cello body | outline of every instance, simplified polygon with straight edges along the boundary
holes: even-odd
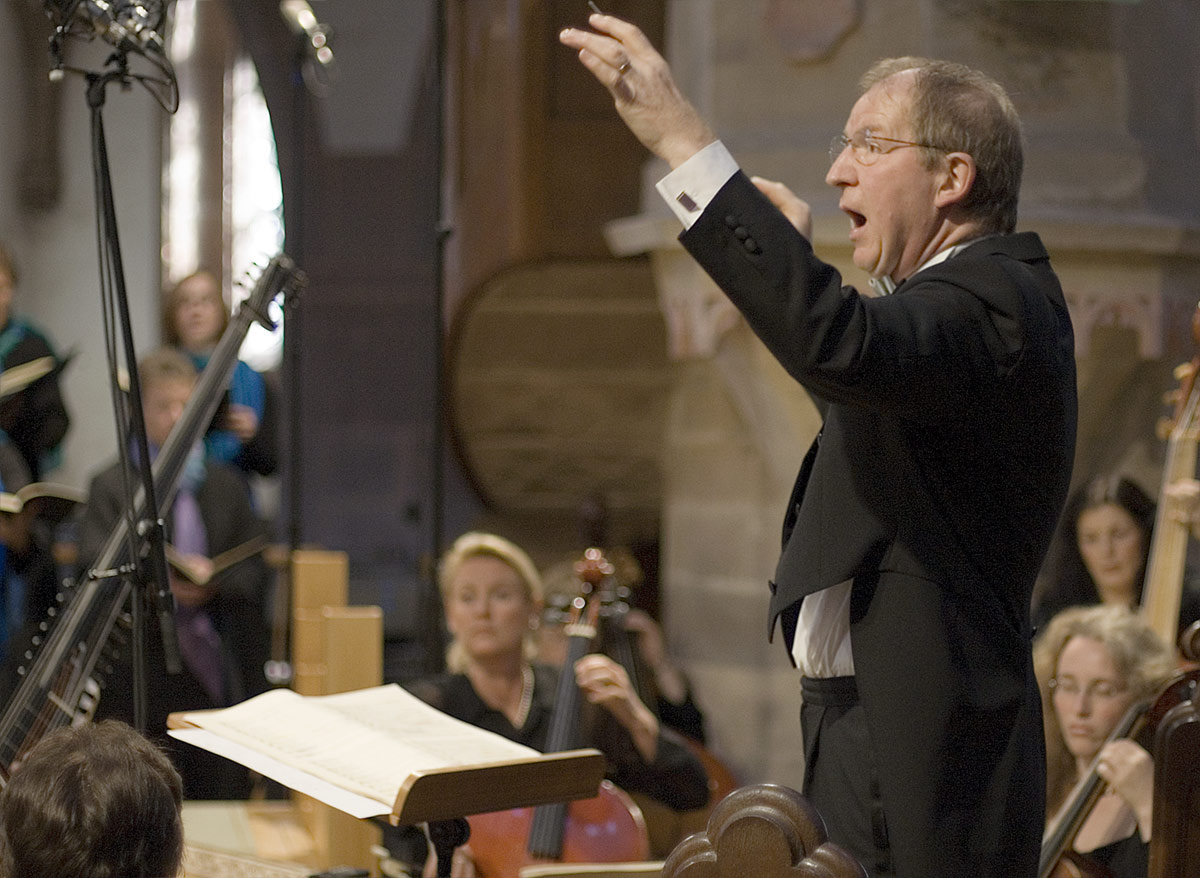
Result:
[[[562,852],[554,861],[571,862],[622,862],[647,860],[650,852],[645,822],[640,810],[626,794],[606,780],[602,782],[598,795],[590,799],[576,800],[567,805],[563,829]],[[528,851],[528,845],[536,808],[520,808],[471,816],[468,820],[471,832],[469,841],[474,857],[477,874],[485,878],[518,878],[521,867],[551,860]]]

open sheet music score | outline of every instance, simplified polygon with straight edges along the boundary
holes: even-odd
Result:
[[[12,367],[0,372],[0,400],[21,391],[43,377],[64,367],[69,357],[60,362],[54,356],[44,356]]]
[[[175,548],[172,544],[166,543],[164,547],[167,562],[175,571],[189,581],[198,585],[206,585],[230,567],[264,551],[268,545],[268,537],[264,534],[260,534],[234,547],[208,559],[209,565],[207,570],[201,569],[188,557]]]
[[[227,709],[171,714],[171,736],[227,757],[316,799],[360,818],[388,815],[396,823],[412,823],[596,795],[605,763],[596,749],[547,755],[450,717],[394,684],[335,695],[306,697],[285,689],[273,690]]]
[[[54,523],[60,522],[75,509],[76,505],[86,502],[87,494],[84,490],[61,484],[49,482],[32,482],[13,492],[0,491],[0,513],[16,515],[29,506]]]

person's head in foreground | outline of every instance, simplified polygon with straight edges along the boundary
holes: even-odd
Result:
[[[182,788],[179,775],[161,751],[127,725],[112,720],[50,732],[27,753],[0,796],[0,878],[174,878],[181,873],[183,842],[181,815]]]

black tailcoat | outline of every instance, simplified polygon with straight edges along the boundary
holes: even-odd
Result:
[[[789,649],[803,596],[852,579],[851,636],[857,683],[877,764],[895,865],[903,878],[970,875],[1009,878],[1035,874],[1044,814],[1044,756],[1039,700],[1030,660],[1030,592],[1067,492],[1077,427],[1073,334],[1062,291],[1036,234],[989,236],[905,281],[890,297],[871,298],[843,285],[838,272],[815,257],[809,244],[739,171],[680,240],[733,301],[780,363],[820,401],[825,422],[800,471],[784,524],[782,552],[771,588],[770,629],[781,619]]]

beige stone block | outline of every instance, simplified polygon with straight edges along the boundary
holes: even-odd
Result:
[[[669,503],[664,510],[663,526],[664,564],[669,580],[676,569],[698,571],[707,576],[734,578],[767,575],[773,571],[779,544],[764,551],[760,529],[761,507],[753,502],[736,503],[715,501],[706,503]]]
[[[689,425],[711,419],[722,423],[735,414],[727,394],[717,379],[718,371],[711,359],[694,359],[677,363],[673,373],[670,408],[671,428],[681,431]],[[725,414],[720,409],[729,409]]]
[[[294,551],[292,561],[292,584],[293,608],[317,608],[323,606],[344,606],[347,601],[349,573],[349,560],[346,552],[304,549]]]
[[[743,442],[709,444],[683,449],[674,449],[663,458],[663,474],[673,505],[735,504],[758,501],[763,495],[765,486],[763,464],[753,447]]]
[[[293,613],[292,646],[292,661],[295,666],[310,666],[320,664],[324,661],[323,618],[320,608],[298,608]]]
[[[383,615],[379,607],[327,607],[322,609],[326,663],[327,667],[326,688],[330,694],[377,686],[382,683]]]
[[[673,653],[689,671],[696,664],[718,665],[754,671],[767,659],[772,646],[767,641],[768,590],[765,582],[760,582],[738,594],[725,592],[714,593],[705,582],[690,583],[685,593],[670,591],[667,597],[670,610],[666,633]],[[720,699],[711,702],[721,705]]]

